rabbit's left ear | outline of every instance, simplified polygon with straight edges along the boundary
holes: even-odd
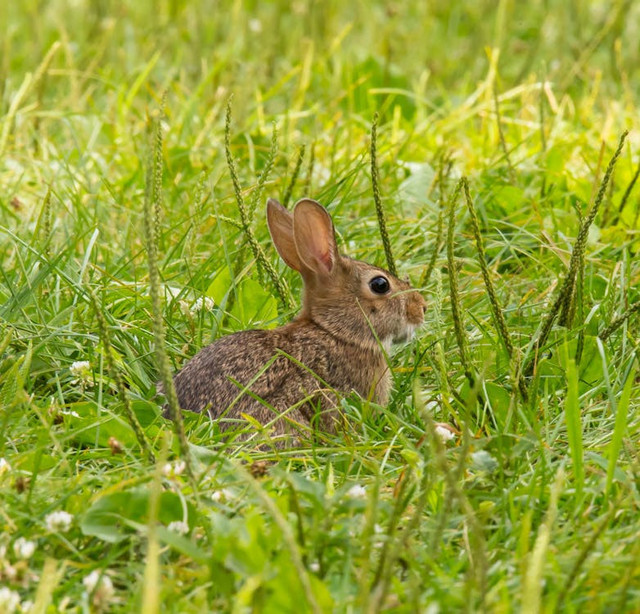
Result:
[[[299,257],[303,265],[309,270],[320,275],[330,275],[333,271],[339,257],[332,220],[325,208],[315,201],[310,199],[304,199],[297,202],[293,213],[293,236]]]
[[[287,265],[298,272],[302,272],[302,265],[295,244],[293,234],[293,215],[275,199],[270,198],[267,203],[267,224],[274,244],[279,254]]]

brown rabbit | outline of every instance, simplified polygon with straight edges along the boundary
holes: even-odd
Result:
[[[310,199],[299,200],[291,213],[273,198],[267,204],[268,227],[277,250],[287,265],[301,274],[304,284],[303,306],[298,316],[291,322],[274,330],[252,330],[235,333],[220,339],[201,350],[174,378],[178,399],[182,409],[200,412],[206,409],[224,427],[246,424],[243,414],[274,428],[274,436],[312,428],[332,432],[337,415],[335,391],[346,395],[354,390],[363,397],[372,397],[380,404],[387,402],[391,379],[385,355],[392,343],[408,340],[424,319],[426,304],[422,296],[409,285],[384,270],[338,254],[331,216],[321,205]]]

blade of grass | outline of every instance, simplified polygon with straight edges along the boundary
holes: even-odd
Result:
[[[582,498],[582,494],[584,486],[584,464],[582,430],[580,406],[578,387],[578,372],[574,358],[569,356],[567,344],[565,342],[563,349],[567,362],[566,373],[567,389],[564,412],[569,446],[572,459],[576,491],[576,501],[580,502]]]
[[[32,614],[45,614],[48,610],[53,598],[53,594],[64,573],[66,565],[66,561],[62,562],[60,569],[58,569],[58,563],[55,559],[47,558],[41,573],[40,580],[36,593],[35,601],[32,607],[29,611]]]
[[[553,528],[558,511],[558,500],[566,477],[561,467],[557,472],[555,481],[551,488],[550,500],[545,519],[539,529],[529,563],[523,579],[521,603],[521,611],[525,614],[539,614],[542,610],[542,595],[544,572],[544,566]]]
[[[607,451],[608,459],[607,473],[605,491],[605,498],[608,499],[610,494],[619,453],[622,447],[622,440],[627,427],[627,423],[629,412],[629,405],[632,391],[634,387],[637,369],[635,367],[630,370],[621,395],[615,410],[615,423],[613,435]]]
[[[159,460],[156,464],[152,479],[149,485],[150,492],[147,531],[146,530],[147,541],[146,562],[144,570],[142,586],[142,598],[140,612],[146,614],[154,614],[160,611],[161,584],[160,579],[161,572],[160,551],[160,544],[156,532],[156,524],[158,520],[160,497],[162,490],[162,469],[167,458],[168,444],[164,438]]]

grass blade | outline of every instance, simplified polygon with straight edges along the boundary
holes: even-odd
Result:
[[[584,487],[584,469],[583,446],[581,417],[578,384],[578,373],[575,361],[573,357],[568,357],[568,349],[566,343],[564,347],[564,352],[567,359],[566,377],[567,383],[567,390],[565,402],[565,417],[569,447],[572,461],[576,486],[576,497],[579,502],[582,496],[582,492]]]
[[[555,481],[551,488],[550,500],[545,519],[539,529],[529,563],[523,581],[521,604],[521,611],[525,614],[539,614],[542,610],[542,594],[544,571],[545,556],[550,543],[552,530],[558,511],[558,501],[565,477],[564,471],[561,467],[557,472]]]
[[[620,451],[622,446],[622,439],[627,428],[627,424],[630,400],[635,381],[637,369],[634,367],[629,373],[615,411],[615,423],[614,430],[611,441],[608,448],[608,459],[607,474],[605,490],[605,495],[608,500],[612,485],[618,457]]]

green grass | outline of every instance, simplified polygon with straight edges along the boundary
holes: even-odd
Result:
[[[0,601],[13,594],[32,611],[309,612],[443,611],[631,612],[640,610],[639,383],[640,188],[636,184],[640,141],[638,133],[640,5],[628,1],[519,3],[252,2],[84,0],[0,3],[0,418]],[[211,340],[237,330],[283,324],[295,314],[301,283],[279,260],[267,236],[265,198],[312,196],[330,208],[346,254],[386,266],[371,180],[370,138],[375,113],[378,191],[395,264],[430,300],[427,321],[412,344],[397,350],[393,359],[395,387],[387,408],[353,398],[344,400],[345,432],[315,447],[271,452],[225,441],[207,416],[183,415],[194,476],[180,465],[180,440],[159,407],[155,387],[160,376],[153,335],[161,334],[173,370]],[[149,220],[160,278],[162,326],[155,325],[145,233],[145,197],[162,206],[158,219]],[[570,257],[622,133],[631,130],[582,246]],[[162,184],[147,192],[157,124],[162,130]],[[229,149],[239,185],[235,190],[225,151],[225,109],[232,94]],[[546,339],[536,344],[564,283],[568,290]],[[436,435],[436,422],[449,423],[460,434],[446,444]],[[462,190],[450,213],[451,198],[462,175],[468,178],[470,202]],[[53,527],[49,513],[71,513],[71,525]],[[128,407],[142,426],[136,436]]]

